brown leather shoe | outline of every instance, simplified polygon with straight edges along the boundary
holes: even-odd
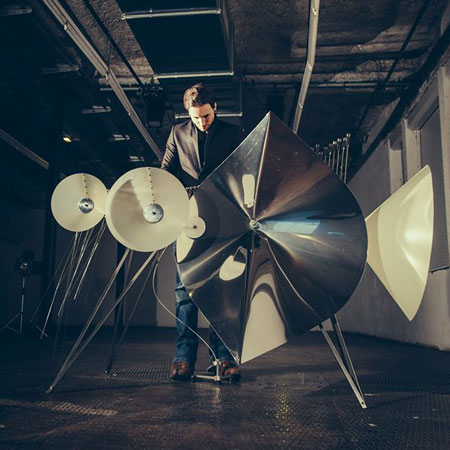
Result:
[[[188,362],[180,361],[182,362],[172,362],[170,369],[170,379],[177,381],[190,381],[192,377],[193,373],[193,369]]]
[[[238,381],[241,377],[241,375],[239,369],[237,365],[234,361],[224,361],[222,362],[221,363],[221,371],[220,371],[222,376],[230,379],[233,381]]]

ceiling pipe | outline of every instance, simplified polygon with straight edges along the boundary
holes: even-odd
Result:
[[[159,80],[162,79],[195,78],[214,77],[234,76],[234,70],[222,70],[220,71],[212,71],[190,72],[184,72],[162,73],[157,73],[153,76]]]
[[[137,74],[123,53],[111,34],[100,18],[95,10],[91,4],[89,0],[83,0],[85,6],[89,11],[99,27],[100,27],[117,53],[120,57],[140,87],[144,89],[145,87]]]
[[[402,57],[407,47],[419,24],[430,3],[430,0],[424,0],[424,1],[416,17],[414,22],[409,31],[407,36],[404,41],[388,73],[385,78],[381,83],[376,86],[369,100],[356,128],[353,132],[356,135],[359,131],[364,121],[378,94],[384,90]]]
[[[162,159],[162,153],[147,130],[128,98],[117,79],[115,75],[82,33],[62,6],[57,0],[42,0],[63,27],[64,29],[74,42],[99,72],[108,82],[126,111],[128,115],[138,129],[142,136],[158,159]]]
[[[320,0],[310,0],[310,11],[309,24],[308,43],[307,58],[305,70],[303,77],[299,96],[294,118],[292,130],[297,134],[300,122],[305,100],[313,69],[315,60],[316,47],[318,30],[318,24]]]
[[[6,132],[2,129],[0,129],[0,139],[2,140],[34,162],[46,170],[49,168],[49,163],[44,159],[35,153],[27,147]]]
[[[222,12],[220,8],[215,8],[199,7],[197,8],[191,8],[169,9],[151,9],[144,11],[124,12],[121,17],[122,20],[127,20],[149,18],[174,17],[186,16],[203,15],[218,15]]]

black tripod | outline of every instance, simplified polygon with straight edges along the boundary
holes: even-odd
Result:
[[[21,300],[20,309],[19,313],[15,314],[0,330],[8,329],[18,334],[21,334],[23,330],[23,320],[24,310],[25,294],[26,290],[25,289],[25,285],[26,275],[22,273],[21,294]],[[14,328],[10,325],[18,319],[19,325],[18,323],[18,328]]]

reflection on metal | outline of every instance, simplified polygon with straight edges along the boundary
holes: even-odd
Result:
[[[51,199],[51,209],[54,217],[60,226],[70,231],[79,232],[85,231],[91,229],[101,221],[105,214],[105,205],[107,194],[106,188],[102,182],[94,176],[88,174],[78,173],[70,176],[64,179],[56,186]]]
[[[199,215],[206,222],[206,230],[201,238],[189,241],[184,235],[185,251],[177,255],[181,277],[190,295],[229,349],[236,360],[242,363],[278,346],[293,336],[305,331],[329,318],[346,303],[360,280],[366,260],[367,240],[365,223],[358,204],[346,186],[317,155],[281,121],[269,113],[226,161],[217,168],[194,193]],[[253,201],[249,203],[249,174],[255,181]]]
[[[148,252],[158,250],[165,247],[174,241],[180,234],[187,222],[189,210],[189,202],[187,194],[182,184],[170,173],[160,169],[146,167],[142,167],[127,172],[114,183],[106,199],[106,219],[108,227],[114,237],[126,247],[138,251]]]
[[[433,237],[433,223],[434,217],[432,177],[430,167],[426,166],[366,218],[367,227],[369,238],[368,263],[406,316],[411,321],[415,317],[422,300],[427,280],[430,262]]]

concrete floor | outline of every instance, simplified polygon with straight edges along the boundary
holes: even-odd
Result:
[[[74,337],[66,333],[64,346],[61,339],[54,352],[52,340],[38,341],[36,332],[20,337],[8,332],[0,333],[0,449],[205,449],[391,449],[450,449],[450,353],[356,335],[345,335],[368,406],[367,410],[361,409],[321,334],[310,332],[273,351],[242,366],[242,383],[217,385],[210,382],[168,383],[168,368],[173,351],[174,329],[131,329],[110,376],[103,374],[109,351],[110,330],[105,330],[90,344],[51,395],[44,392],[60,368],[64,353],[69,350]],[[207,351],[201,348],[197,369],[202,370],[208,365]]]

